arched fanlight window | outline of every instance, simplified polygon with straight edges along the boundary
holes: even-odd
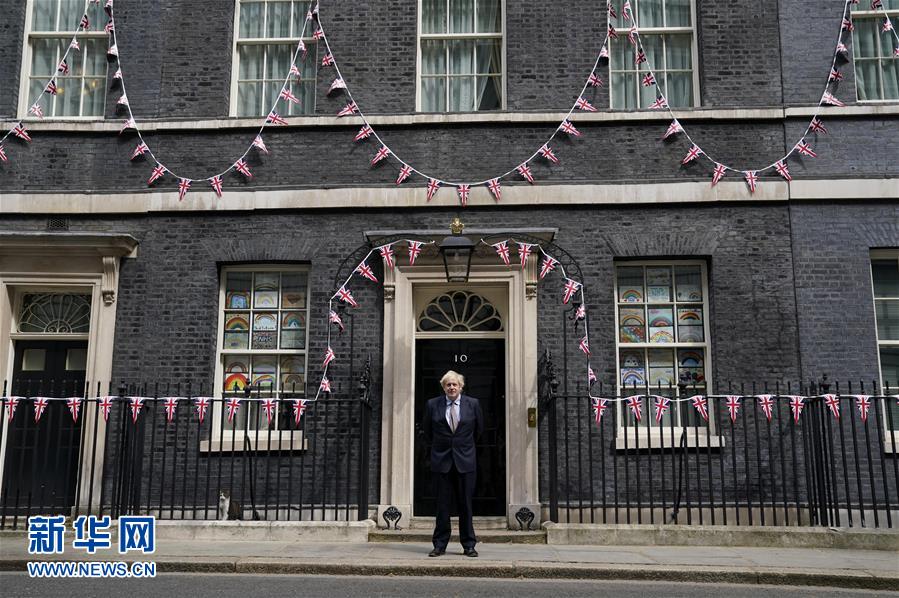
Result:
[[[417,324],[418,331],[425,332],[495,332],[503,330],[503,323],[499,313],[489,300],[482,296],[468,291],[449,291],[441,294],[428,303],[419,316]]]
[[[88,333],[90,324],[90,314],[91,302],[90,295],[63,293],[37,293],[24,295],[18,325],[18,331],[22,333],[42,333],[65,334]]]

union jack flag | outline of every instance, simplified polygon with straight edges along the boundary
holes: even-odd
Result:
[[[66,60],[62,60],[59,64],[57,70],[60,73],[64,75],[68,74],[70,71],[69,67]]]
[[[133,160],[140,156],[145,154],[149,152],[149,148],[145,142],[141,141],[132,152],[129,159]]]
[[[356,301],[353,297],[349,289],[344,286],[342,286],[334,296],[339,296],[339,299],[347,303],[353,307],[358,307],[358,303]]]
[[[414,265],[416,258],[420,255],[422,248],[423,243],[418,241],[414,241],[408,241],[409,265]]]
[[[131,397],[129,406],[131,410],[132,418],[133,423],[136,424],[140,412],[143,406],[145,399],[144,397]]]
[[[642,419],[642,395],[636,395],[628,398],[627,400],[627,404],[637,422],[640,422]]]
[[[847,18],[843,18],[841,26],[842,29],[850,32],[854,31],[854,26],[851,19]]]
[[[815,117],[811,121],[809,127],[811,131],[818,133],[827,134],[827,130],[823,124],[822,121]]]
[[[784,160],[776,162],[775,167],[776,171],[787,181],[792,181],[792,177]]]
[[[361,140],[366,139],[372,135],[373,131],[371,127],[367,124],[365,124],[356,135],[354,138],[354,142],[357,142]]]
[[[604,43],[599,53],[599,57],[608,59],[609,57],[609,53],[607,44]]]
[[[27,142],[31,142],[31,138],[26,129],[22,123],[18,123],[12,130],[12,134],[17,137]]]
[[[772,417],[772,412],[774,405],[773,396],[768,394],[757,395],[759,405],[766,417],[769,422],[771,421]]]
[[[611,24],[608,24],[608,37],[612,39],[617,39],[618,35],[616,30],[615,29]]]
[[[656,99],[649,107],[649,109],[654,110],[668,108],[668,104],[666,98],[662,96]]]
[[[273,415],[274,415],[276,399],[272,398],[264,398],[262,401],[262,406],[267,418],[267,422],[268,426],[271,426]]]
[[[568,134],[577,137],[582,136],[579,130],[575,128],[573,124],[568,120],[564,120],[560,126],[559,129]]]
[[[197,397],[194,401],[195,407],[198,417],[200,423],[202,423],[209,405],[209,398],[205,397]]]
[[[323,392],[330,393],[331,391],[331,387],[330,382],[327,377],[323,377],[320,384],[320,391]]]
[[[518,247],[518,252],[520,260],[520,265],[522,269],[526,266],[527,261],[530,255],[532,246],[531,244],[519,242],[517,243]]]
[[[279,97],[291,103],[298,104],[300,103],[300,99],[291,92],[291,90],[284,86],[281,90]]]
[[[432,178],[428,181],[426,189],[427,201],[430,201],[441,185],[440,181]]]
[[[387,268],[394,268],[395,264],[394,253],[392,246],[390,244],[379,247],[379,252]]]
[[[242,158],[232,165],[234,168],[249,179],[253,179],[253,176],[246,161]]]
[[[73,39],[71,43],[70,44],[70,48],[77,51],[80,50],[80,46],[78,41],[76,40],[78,39]]]
[[[0,144],[0,161],[7,162],[8,160],[7,156],[6,155],[2,144]]]
[[[704,397],[700,395],[695,395],[689,399],[694,407],[703,419],[703,420],[708,421],[709,417],[708,410],[708,400]]]
[[[531,170],[527,164],[520,164],[516,169],[519,174],[527,181],[532,184],[534,183],[534,178]]]
[[[117,105],[121,105],[128,106],[129,104],[126,94],[123,93],[120,97],[117,102]]]
[[[825,398],[825,403],[830,410],[836,420],[840,418],[840,400],[838,396],[834,394],[826,394],[822,396]]]
[[[38,103],[31,106],[29,112],[38,118],[43,118],[44,115],[42,107]]]
[[[608,5],[608,14],[610,19],[617,19],[617,15],[611,2],[609,2]]]
[[[293,408],[294,414],[295,426],[298,426],[303,414],[306,409],[306,400],[300,399],[293,399]]]
[[[804,397],[795,395],[791,395],[790,398],[790,407],[793,414],[794,419],[794,423],[798,424],[799,422],[800,416],[804,406]]]
[[[363,277],[372,281],[376,282],[378,281],[373,272],[372,268],[363,261],[358,265],[354,271],[359,274]]]
[[[470,190],[470,185],[465,184],[457,185],[457,190],[460,200],[462,206],[465,207],[467,206]]]
[[[727,168],[722,164],[716,163],[713,173],[713,177],[711,186],[713,187],[719,182],[726,172]]]
[[[636,24],[632,24],[628,31],[628,40],[632,45],[637,46],[638,30]],[[645,56],[644,59],[645,61]]]
[[[591,73],[588,79],[588,85],[594,87],[601,87],[604,83],[603,79],[595,74],[596,73]]]
[[[310,14],[316,17],[319,15],[319,3],[318,5],[317,1],[310,11]]]
[[[848,53],[848,49],[846,45],[841,41],[837,44],[836,48],[836,52],[839,53],[846,54]]]
[[[675,118],[672,122],[665,133],[662,137],[663,140],[668,138],[678,133],[683,132],[683,129],[679,122]]]
[[[655,412],[655,420],[657,424],[661,424],[661,420],[665,414],[669,409],[670,398],[661,396],[656,396],[654,400]]]
[[[492,245],[507,267],[510,265],[510,251],[507,244],[507,241],[503,241]]]
[[[167,423],[172,423],[178,404],[178,397],[166,397],[164,403],[164,407],[166,414]]]
[[[342,332],[345,329],[341,318],[338,313],[333,310],[329,310],[329,323],[336,324]]]
[[[100,400],[98,404],[103,414],[104,420],[108,422],[109,414],[113,404],[112,397],[108,396],[103,396]]]
[[[273,111],[267,115],[266,122],[267,124],[282,125],[286,125],[287,123],[286,119],[285,119],[276,112]]]
[[[157,180],[165,175],[166,169],[163,165],[157,163],[157,166],[152,170],[151,175],[148,180],[148,186],[153,184]]]
[[[893,56],[895,57],[899,57],[899,46],[898,44],[894,50],[894,52]]]
[[[726,398],[726,405],[729,412],[730,418],[732,422],[735,422],[738,414],[739,413],[741,397],[734,395],[727,395]]]
[[[842,81],[843,77],[842,73],[838,70],[834,68],[832,68],[830,72],[829,79],[829,81]]]
[[[631,21],[632,15],[631,6],[629,0],[625,0],[625,1],[622,7],[622,16],[625,21]]]
[[[252,146],[257,148],[264,153],[268,154],[269,152],[267,148],[261,135],[257,135],[252,142]]]
[[[856,398],[856,402],[862,422],[867,422],[868,414],[870,406],[870,397],[866,395],[858,395]]]
[[[86,31],[90,29],[90,23],[87,14],[84,14],[81,19],[80,22],[80,28]]]
[[[579,343],[579,348],[584,354],[588,356],[590,355],[589,340],[586,334]]]
[[[332,83],[329,88],[327,94],[329,95],[336,90],[343,89],[347,88],[345,81],[341,78],[336,78]]]
[[[221,198],[222,194],[222,176],[218,175],[208,179],[211,185],[212,186],[217,197]]]
[[[374,156],[371,161],[371,166],[373,166],[379,162],[387,157],[391,153],[389,149],[386,145],[382,145],[381,147]]]
[[[329,66],[334,64],[334,59],[332,55],[333,54],[328,53],[323,57],[322,62],[322,67]]]
[[[58,91],[58,88],[56,84],[53,80],[52,80],[47,83],[46,89],[45,87],[46,92],[52,95],[57,95]]]
[[[178,192],[179,196],[179,201],[183,200],[185,196],[191,185],[191,180],[183,178],[179,180],[178,186],[179,190]]]
[[[584,303],[580,303],[575,312],[575,321],[582,320],[586,318],[586,308]]]
[[[656,80],[653,73],[649,73],[644,75],[642,79],[642,86],[647,87],[651,86],[656,85]]]
[[[551,162],[557,164],[560,162],[558,158],[553,151],[549,146],[545,144],[538,150],[539,154]]]
[[[845,104],[834,96],[829,92],[825,91],[822,97],[821,102],[825,104],[841,107],[845,107]]]
[[[302,39],[298,43],[297,47],[297,51],[301,53],[301,58],[304,62],[307,56],[307,48]]]
[[[751,193],[755,192],[758,180],[758,176],[757,171],[744,171],[744,176],[748,186]]]
[[[39,421],[44,411],[47,407],[49,403],[47,399],[42,397],[34,398],[34,420],[36,424]],[[108,415],[106,419],[108,420]]]
[[[598,398],[592,398],[592,407],[594,416],[594,420],[597,425],[600,425],[604,413],[608,407],[608,399]]]
[[[871,5],[871,10],[876,10],[882,8],[882,0],[872,0]]]
[[[121,69],[122,68],[118,68],[114,74],[113,79],[117,80],[121,80],[123,76]]]
[[[10,422],[13,420],[15,411],[19,401],[19,397],[7,397],[7,403],[6,405],[7,409],[8,421]]]
[[[793,147],[799,154],[806,155],[813,158],[817,157],[817,154],[813,150],[809,144],[803,140],[801,140]]]
[[[332,361],[336,359],[336,355],[332,348],[329,345],[323,358],[322,368],[326,368]]]
[[[574,295],[579,291],[581,287],[581,283],[569,278],[566,278],[566,282],[564,286],[563,293],[563,304],[568,304]]]
[[[320,40],[320,39],[324,38],[324,34],[323,30],[319,27],[317,27],[314,32],[312,37],[316,40]]]
[[[121,134],[129,129],[136,129],[136,124],[133,118],[127,118],[124,122],[119,134]]]
[[[111,16],[113,7],[113,0],[106,0],[104,7],[104,9],[107,14]]]
[[[301,76],[301,72],[297,66],[295,65],[297,64],[292,64],[290,68],[290,75],[295,76],[298,78],[302,77]]]
[[[118,52],[117,45],[113,43],[108,49],[107,53],[109,56],[118,57],[119,53]]]
[[[498,178],[488,181],[487,186],[491,193],[495,198],[498,203],[501,199],[502,191],[500,183]]]
[[[404,164],[400,170],[397,177],[396,181],[396,185],[400,185],[402,183],[410,177],[413,169],[409,166]]]
[[[647,59],[645,53],[641,50],[636,53],[635,58],[635,65],[638,65],[646,62]]]
[[[588,376],[588,384],[590,385],[594,384],[597,380],[597,378],[592,367],[588,364],[587,372]]]
[[[687,154],[681,162],[685,165],[694,160],[703,153],[700,147],[694,144],[690,149]]]
[[[551,257],[546,255],[542,263],[540,272],[539,277],[541,280],[550,272],[554,269],[558,262],[558,261]]]
[[[66,401],[66,405],[69,409],[69,413],[72,413],[72,422],[78,423],[78,410],[81,409],[81,397],[69,397]]]
[[[241,398],[237,397],[232,397],[227,401],[228,415],[228,422],[231,423],[234,417],[237,413],[240,407]]]
[[[355,102],[353,101],[349,103],[337,113],[337,117],[342,117],[352,115],[358,112],[358,108]]]
[[[576,100],[575,107],[578,109],[588,112],[597,112],[597,108],[596,108],[591,104],[582,96]]]

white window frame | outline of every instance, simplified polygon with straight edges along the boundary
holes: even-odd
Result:
[[[234,432],[227,426],[222,399],[227,396],[223,388],[224,362],[227,355],[275,355],[279,365],[275,375],[280,384],[280,358],[285,355],[299,355],[304,357],[304,376],[309,376],[309,320],[311,297],[311,273],[309,265],[286,263],[257,263],[255,264],[225,265],[220,268],[219,284],[215,371],[212,397],[217,398],[212,413],[212,439],[201,439],[201,451],[243,451],[245,442],[244,431],[241,427]],[[306,335],[303,349],[223,349],[225,317],[226,312],[235,310],[226,308],[226,296],[227,274],[231,272],[249,272],[253,273],[276,272],[305,273],[307,277],[306,290]],[[249,438],[251,449],[260,451],[273,450],[306,449],[306,444],[301,431],[287,431],[278,429],[279,410],[276,410],[270,430],[248,429],[246,433]],[[289,391],[282,390],[264,394],[278,399],[282,393],[295,394]],[[279,284],[279,306],[276,310],[280,316],[282,310],[280,306],[282,290]],[[252,347],[252,323],[248,335],[248,347]],[[249,404],[243,403],[240,408],[245,414]],[[256,311],[252,306],[252,287],[251,289],[251,306],[247,311]],[[252,372],[248,372],[248,381],[252,383]],[[278,332],[280,345],[280,321]],[[296,395],[302,394],[297,390]]]
[[[74,23],[76,30],[37,32],[32,31],[34,0],[27,0],[25,12],[25,20],[23,34],[19,84],[18,119],[25,120],[42,120],[28,113],[33,103],[29,103],[29,93],[33,55],[31,40],[39,38],[50,39],[66,38],[69,42],[78,31],[78,39],[106,39],[108,35],[97,23],[92,24],[92,30],[85,32],[77,30],[78,23]],[[106,105],[104,93],[104,106],[100,114],[95,116],[90,115],[86,116],[81,115],[85,95],[81,93],[79,101],[79,116],[55,116],[47,113],[43,120],[65,120],[84,121],[101,120],[105,118]],[[85,51],[69,52],[69,59],[75,56],[83,61],[87,60]],[[104,91],[108,83],[108,71],[104,83]]]
[[[869,271],[871,279],[872,305],[875,321],[874,329],[876,342],[878,377],[880,385],[880,393],[884,394],[884,379],[880,355],[880,347],[892,347],[899,348],[899,340],[880,340],[877,322],[877,313],[876,306],[878,299],[874,293],[873,260],[896,260],[899,268],[899,249],[870,250],[870,260]],[[889,430],[889,420],[886,411],[886,404],[894,399],[889,399],[882,404],[881,416],[884,426],[886,452],[899,452],[899,422],[895,417],[893,422],[895,429]],[[899,386],[899,380],[892,380],[891,385],[891,393]],[[899,297],[882,298],[881,299],[899,299]],[[894,392],[899,393],[899,389]]]
[[[240,11],[243,0],[235,0],[235,4],[232,43],[232,63],[231,74],[230,105],[229,116],[238,118],[238,103],[239,99],[238,92],[240,61],[238,49],[240,45],[281,45],[292,44],[295,50],[297,43],[302,39],[306,45],[309,53],[305,60],[312,60],[315,66],[315,74],[313,88],[313,103],[306,115],[314,115],[317,99],[318,51],[317,53],[318,44],[312,37],[314,25],[310,24],[307,28],[307,35],[301,37],[267,38],[269,37],[240,39]],[[288,2],[292,0],[266,0],[266,3]],[[243,118],[252,118],[268,116],[265,114],[242,117]],[[302,2],[311,0],[298,0]],[[285,77],[288,73],[282,73]]]
[[[691,27],[639,27],[639,33],[642,38],[643,35],[678,34],[691,33],[691,57],[692,73],[693,96],[692,108],[701,107],[701,101],[699,71],[699,58],[697,28],[697,17],[696,0],[691,0]],[[611,55],[613,51],[613,45],[618,43],[631,44],[627,39],[627,30],[618,29],[619,36],[618,40],[609,40],[609,48],[610,56],[607,66],[607,72],[609,84],[609,105],[611,110],[627,111],[644,110],[648,107],[640,106],[633,109],[625,107],[618,107],[614,105],[613,77],[612,62]],[[641,95],[642,83],[642,77],[638,68],[636,80],[638,99]],[[636,4],[632,12],[637,15]],[[691,106],[673,108],[676,109],[685,109]],[[660,65],[651,65],[656,69]],[[665,82],[659,82],[659,87]]]
[[[507,104],[507,81],[506,72],[507,68],[506,19],[506,0],[500,0],[501,20],[500,33],[468,33],[426,34],[422,33],[423,0],[418,0],[418,14],[416,22],[416,63],[415,100],[416,112],[422,112],[422,41],[427,40],[466,40],[501,39],[501,71],[500,75],[501,87],[500,107],[496,110],[486,111],[473,111],[473,113],[493,113],[506,110]],[[449,112],[449,84],[446,88],[447,97],[445,114],[463,114],[467,112]],[[447,58],[447,68],[449,68],[449,59]]]
[[[852,21],[861,20],[867,20],[871,19],[876,21],[878,31],[883,24],[884,12],[877,10],[855,10],[853,5],[850,13]],[[860,99],[858,78],[856,75],[854,88],[856,97],[856,102],[862,104],[892,104],[899,103],[899,98],[881,99],[868,99],[864,100]],[[854,69],[859,57],[857,54],[859,44],[857,42],[857,30],[852,32],[852,60]],[[885,9],[886,14],[893,19],[899,19],[899,8]],[[881,76],[879,95],[883,98],[884,94],[883,81]],[[879,55],[880,49],[880,44],[878,44],[878,55],[877,59],[878,65],[884,60],[884,57]],[[873,61],[872,57],[868,57],[860,59],[864,61]],[[885,58],[889,60],[899,60],[890,56]],[[889,35],[892,37],[891,33],[886,34],[880,33],[877,35]],[[894,47],[892,43],[890,47]]]
[[[706,261],[695,259],[668,259],[664,260],[615,260],[613,264],[613,284],[615,355],[615,387],[617,396],[624,396],[626,389],[621,384],[621,350],[667,349],[673,351],[675,367],[677,371],[677,350],[687,348],[703,349],[704,356],[705,394],[712,394],[712,373],[709,287],[708,282],[708,265]],[[704,342],[642,343],[621,343],[620,338],[620,320],[619,311],[621,307],[635,306],[646,307],[650,304],[671,304],[675,330],[677,326],[677,305],[681,303],[696,304],[700,302],[677,302],[675,294],[672,301],[666,302],[647,301],[646,295],[643,302],[630,304],[619,301],[618,282],[618,267],[644,267],[644,289],[646,289],[645,267],[666,266],[672,269],[672,292],[675,292],[674,281],[674,268],[678,266],[699,266],[702,284],[703,330]],[[648,431],[645,423],[623,426],[624,418],[633,417],[623,402],[616,403],[616,449],[635,449],[638,442],[641,449],[663,449],[678,446],[681,433],[686,430],[686,444],[687,448],[724,446],[724,439],[720,437],[716,429],[712,399],[708,399],[709,420],[707,433],[705,426],[683,426],[679,420],[673,427],[674,437],[672,442],[670,424],[663,424],[661,438],[654,417],[651,403],[643,414],[644,420],[648,418],[651,422]],[[641,394],[653,394],[653,387],[643,386]],[[694,409],[689,403],[680,403],[680,410]],[[648,359],[645,363],[646,381],[650,380]],[[686,397],[693,395],[692,390],[689,386],[686,390]],[[674,385],[675,397],[679,397],[679,389]],[[644,324],[648,333],[649,324],[646,320]]]

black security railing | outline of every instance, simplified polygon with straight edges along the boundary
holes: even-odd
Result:
[[[42,383],[36,387],[4,389],[0,412],[8,421],[5,432],[0,426],[0,446],[6,446],[0,496],[0,528],[24,526],[27,516],[34,514],[96,515],[149,514],[161,519],[258,519],[282,521],[315,520],[359,520],[369,518],[372,401],[369,364],[365,366],[357,387],[348,392],[334,392],[317,401],[304,401],[307,395],[295,392],[273,393],[259,387],[217,398],[189,385],[114,385],[112,394],[107,386]]]
[[[541,474],[541,493],[551,521],[583,523],[665,523],[711,525],[874,527],[899,528],[899,463],[895,441],[899,438],[899,390],[868,385],[845,386],[723,385],[712,390],[685,387],[628,388],[622,395],[595,383],[590,396],[560,394],[551,377],[541,383],[542,431],[549,466]],[[696,403],[707,411],[707,421],[692,400],[676,401],[677,397],[698,397]],[[601,419],[596,417],[596,405],[604,410]],[[640,420],[634,414],[639,404]]]

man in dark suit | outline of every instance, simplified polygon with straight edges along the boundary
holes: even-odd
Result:
[[[437,500],[437,511],[433,542],[434,549],[428,555],[434,557],[444,554],[451,535],[450,508],[454,496],[459,510],[459,536],[466,556],[478,557],[475,547],[477,542],[472,523],[472,500],[476,479],[476,441],[483,433],[483,418],[479,400],[462,394],[464,376],[449,370],[440,380],[445,394],[428,400],[421,428],[426,441],[431,444],[431,471],[435,473]]]

